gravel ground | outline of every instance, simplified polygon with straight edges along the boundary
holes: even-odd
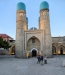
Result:
[[[57,56],[52,57],[54,58],[49,58],[47,59],[48,63],[49,64],[40,65],[42,64],[37,64],[37,59],[35,58],[23,59],[15,58],[15,56],[14,55],[8,56],[10,55],[1,55],[0,58],[0,75],[65,75],[65,67],[62,67],[62,63],[65,58],[64,54],[63,56],[58,56],[60,55]]]

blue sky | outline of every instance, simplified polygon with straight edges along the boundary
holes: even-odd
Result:
[[[21,2],[25,3],[26,7],[26,14],[28,18],[29,22],[28,20],[28,28],[34,27],[38,28],[38,24],[39,24],[38,20],[40,13],[39,14],[40,3],[43,1],[44,1],[44,0],[4,0],[0,0],[0,33],[9,35],[10,36],[15,39],[16,39],[16,8],[17,10],[16,6],[17,8],[17,3],[20,2]],[[61,35],[59,36],[65,36],[65,0],[46,0],[45,1],[47,1],[49,4],[49,8],[50,12],[49,10],[50,16],[50,22],[51,34],[53,37]]]

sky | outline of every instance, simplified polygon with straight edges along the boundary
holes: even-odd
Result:
[[[26,15],[28,18],[28,26],[29,30],[31,27],[36,27],[37,29],[39,24],[38,20],[40,15],[39,11],[41,2],[43,1],[47,1],[49,3],[49,7],[50,21],[50,25],[51,33],[52,37],[65,36],[65,0],[0,0],[0,34],[6,34],[10,36],[14,39],[16,39],[16,17],[17,3],[19,2],[23,2],[26,6]]]

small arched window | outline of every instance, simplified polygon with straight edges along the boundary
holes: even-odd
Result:
[[[35,38],[32,38],[32,43],[35,43]]]

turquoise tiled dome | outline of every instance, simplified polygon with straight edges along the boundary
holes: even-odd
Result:
[[[40,5],[40,10],[47,9],[49,9],[49,4],[45,1],[43,1]]]
[[[17,10],[22,10],[26,11],[26,7],[24,3],[20,2],[17,4]]]

